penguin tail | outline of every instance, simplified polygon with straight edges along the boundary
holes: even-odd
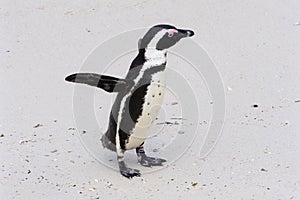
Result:
[[[103,147],[115,152],[116,152],[116,145],[111,142],[105,134],[104,134],[101,139],[101,140]]]
[[[133,84],[132,80],[128,80],[114,77],[106,75],[102,75],[93,73],[77,73],[69,75],[65,79],[65,81],[77,83],[86,84],[95,87],[100,88],[110,93],[115,92],[119,92],[123,91],[126,87],[130,86]]]

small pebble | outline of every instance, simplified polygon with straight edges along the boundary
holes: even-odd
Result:
[[[282,124],[285,126],[289,125],[289,122],[287,121]]]
[[[158,152],[159,151],[156,147],[155,149],[154,147],[153,152]]]
[[[263,168],[261,168],[261,171],[265,172],[269,171]]]
[[[110,188],[113,184],[109,182],[108,183],[107,181],[106,186]]]
[[[20,145],[30,142],[36,142],[36,140],[30,140],[32,139],[28,140],[21,140],[20,139],[19,144],[22,144]]]
[[[182,131],[178,131],[178,134],[184,134],[186,132]]]
[[[191,186],[195,187],[198,183],[196,182],[191,184],[193,185]]]
[[[44,126],[41,124],[36,124],[33,128],[36,128]]]

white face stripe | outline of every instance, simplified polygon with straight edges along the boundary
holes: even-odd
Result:
[[[147,48],[151,48],[155,49],[157,44],[162,37],[168,32],[168,29],[163,29],[157,33],[152,39],[148,45]]]

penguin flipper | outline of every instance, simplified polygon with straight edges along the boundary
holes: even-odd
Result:
[[[142,49],[141,48],[142,39],[139,39],[138,42],[138,49]]]
[[[106,75],[102,75],[93,73],[77,73],[69,75],[65,79],[66,81],[71,82],[85,84],[99,88],[100,88],[110,93],[123,91],[128,85],[132,85],[133,84],[131,80],[128,80],[114,77]]]

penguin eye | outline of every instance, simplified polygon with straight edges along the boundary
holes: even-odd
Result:
[[[168,37],[173,37],[174,33],[172,32],[170,33],[168,33]]]
[[[175,33],[177,33],[179,32],[175,29],[172,29],[168,30],[168,37],[173,37]]]

